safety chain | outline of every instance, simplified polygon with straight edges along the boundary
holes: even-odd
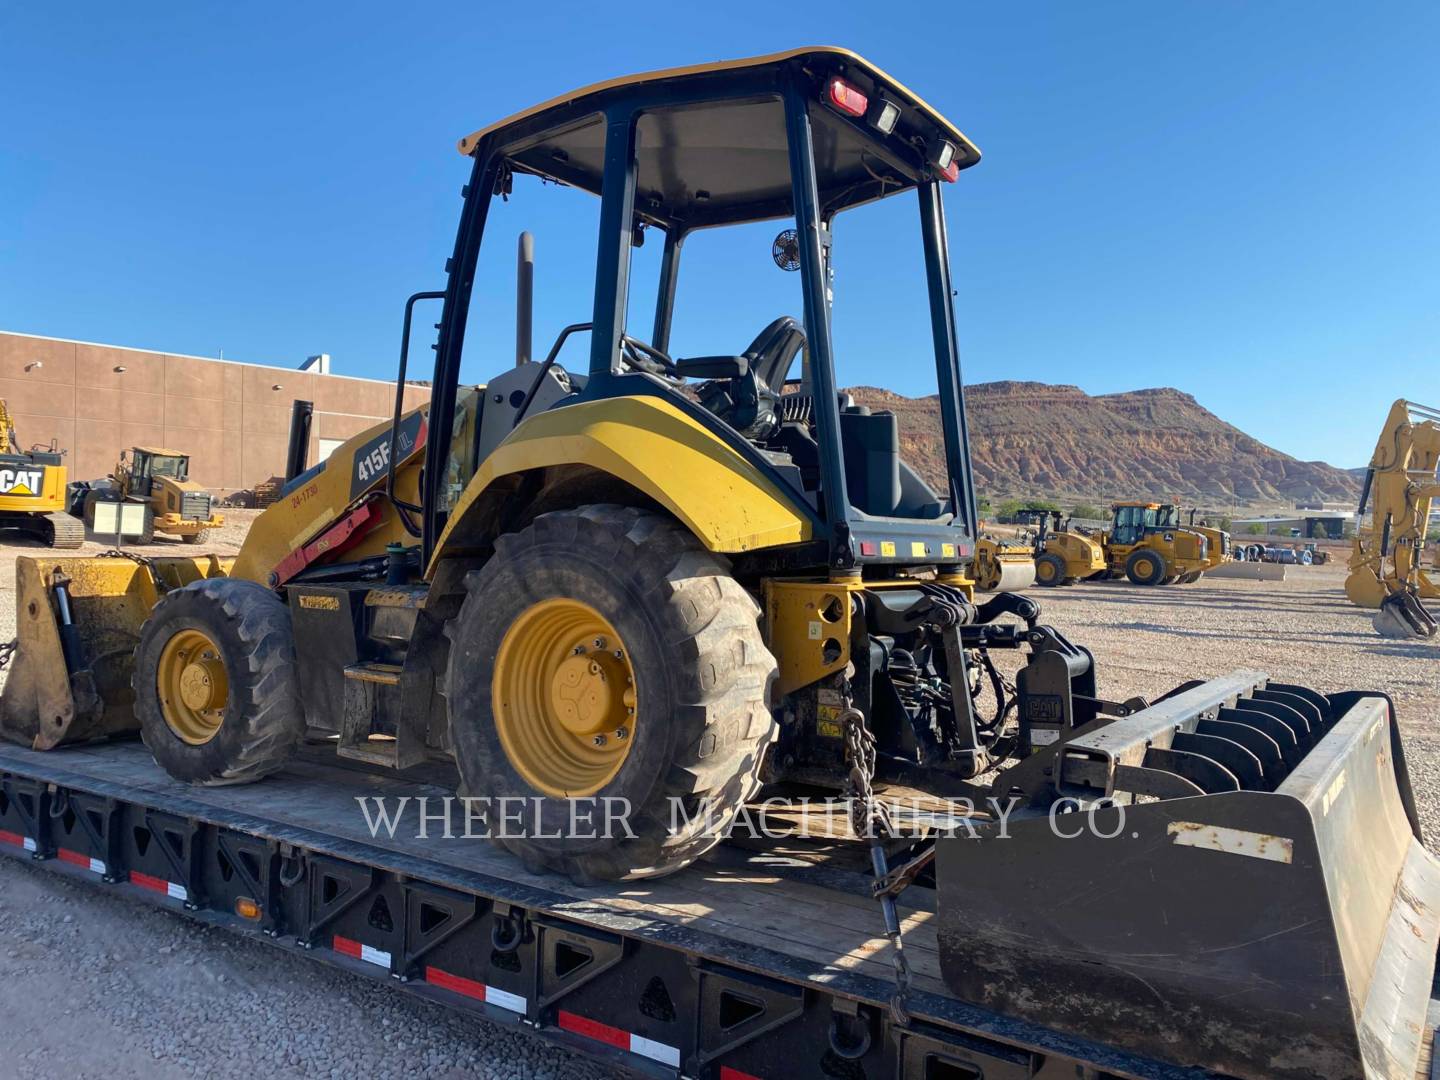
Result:
[[[867,838],[876,885],[875,895],[880,902],[885,926],[885,935],[892,947],[895,989],[888,1003],[892,1022],[903,1028],[911,1023],[907,1005],[911,981],[911,971],[902,945],[901,926],[895,900],[898,889],[891,891],[881,887],[890,877],[883,839],[895,833],[887,808],[875,800],[872,784],[876,763],[876,739],[866,726],[863,714],[851,702],[848,694],[842,691],[845,707],[840,717],[849,767],[846,795],[850,805],[851,826],[856,836]]]
[[[158,593],[168,592],[168,586],[159,572],[154,559],[146,556],[130,552],[117,548],[112,548],[98,554],[97,558],[117,558],[126,559],[145,567],[148,571]]]

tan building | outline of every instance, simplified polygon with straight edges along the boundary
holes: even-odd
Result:
[[[220,492],[245,488],[283,472],[292,402],[297,398],[313,402],[315,411],[308,460],[311,465],[342,440],[392,415],[395,386],[392,382],[12,333],[0,332],[0,395],[8,404],[22,448],[54,442],[65,453],[71,481],[103,477],[112,470],[120,450],[137,445],[160,445],[191,453],[191,478]],[[406,409],[428,399],[428,387],[406,387]]]

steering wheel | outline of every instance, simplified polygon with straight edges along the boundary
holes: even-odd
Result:
[[[621,353],[623,361],[632,369],[677,380],[683,379],[674,360],[668,355],[653,347],[626,335],[621,336]]]

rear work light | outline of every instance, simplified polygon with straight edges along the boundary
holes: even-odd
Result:
[[[838,77],[832,77],[827,86],[826,99],[831,105],[848,116],[863,117],[868,109],[869,102],[867,96]]]
[[[932,145],[931,156],[931,163],[943,179],[948,182],[954,182],[958,176],[958,164],[956,148],[953,143],[943,140],[939,140]]]
[[[894,131],[900,115],[900,108],[895,102],[880,98],[872,110],[870,122],[881,134],[890,135]]]

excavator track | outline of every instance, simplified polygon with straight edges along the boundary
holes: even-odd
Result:
[[[54,548],[71,549],[80,547],[85,538],[85,528],[81,520],[65,513],[50,513],[43,516],[46,523],[46,537],[50,546]]]

